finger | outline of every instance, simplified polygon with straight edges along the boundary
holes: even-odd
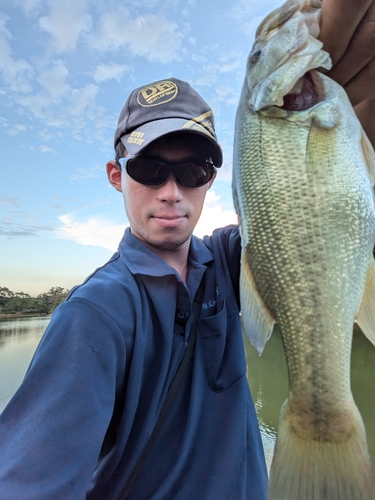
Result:
[[[353,106],[355,106],[365,100],[375,98],[375,57],[361,71],[344,86],[345,89]]]
[[[324,48],[331,56],[334,65],[343,55],[357,27],[371,4],[373,0],[322,0],[321,23],[321,28],[319,38],[324,44]]]
[[[375,55],[375,1],[367,11],[365,15],[356,30],[345,53],[339,61],[327,75],[344,86],[348,82],[368,64],[372,60]]]

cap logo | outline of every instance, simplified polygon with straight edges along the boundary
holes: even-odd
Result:
[[[211,109],[209,111],[197,117],[193,118],[186,123],[183,127],[184,128],[192,130],[196,128],[207,133],[209,135],[216,139],[216,136],[211,118],[213,114]],[[203,130],[199,128],[199,127],[203,127]]]
[[[172,100],[177,96],[178,92],[178,87],[174,82],[166,80],[167,81],[162,81],[152,85],[147,86],[140,90],[137,96],[137,101],[141,106],[145,107],[149,107],[158,105],[163,104]]]
[[[133,131],[130,135],[126,142],[129,144],[135,144],[140,146],[144,143],[144,139],[143,138],[145,134],[141,132]]]

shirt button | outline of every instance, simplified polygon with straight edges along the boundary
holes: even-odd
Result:
[[[176,315],[177,317],[177,319],[182,320],[185,318],[185,315],[183,311],[178,311]]]

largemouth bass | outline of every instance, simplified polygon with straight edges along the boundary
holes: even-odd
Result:
[[[268,16],[258,28],[254,45],[248,59],[247,70],[236,118],[233,184],[234,200],[240,223],[242,246],[240,289],[244,330],[251,341],[261,354],[275,323],[279,324],[288,368],[289,392],[281,411],[274,456],[270,471],[269,500],[375,500],[375,485],[363,422],[352,396],[350,385],[350,362],[353,326],[356,321],[370,341],[375,345],[375,273],[373,251],[375,240],[375,205],[374,201],[375,163],[374,151],[359,122],[344,90],[336,83],[317,70],[331,67],[330,59],[318,40],[320,4],[317,0],[288,1]]]

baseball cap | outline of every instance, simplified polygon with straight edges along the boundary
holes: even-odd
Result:
[[[195,133],[199,134],[210,140],[213,146],[212,158],[216,167],[221,167],[223,160],[221,147],[217,141],[214,126],[214,119],[212,109],[188,83],[175,78],[171,78],[164,80],[160,80],[138,88],[131,93],[120,113],[114,139],[115,149],[120,140],[130,154],[136,155],[153,141],[165,135],[178,132]]]

